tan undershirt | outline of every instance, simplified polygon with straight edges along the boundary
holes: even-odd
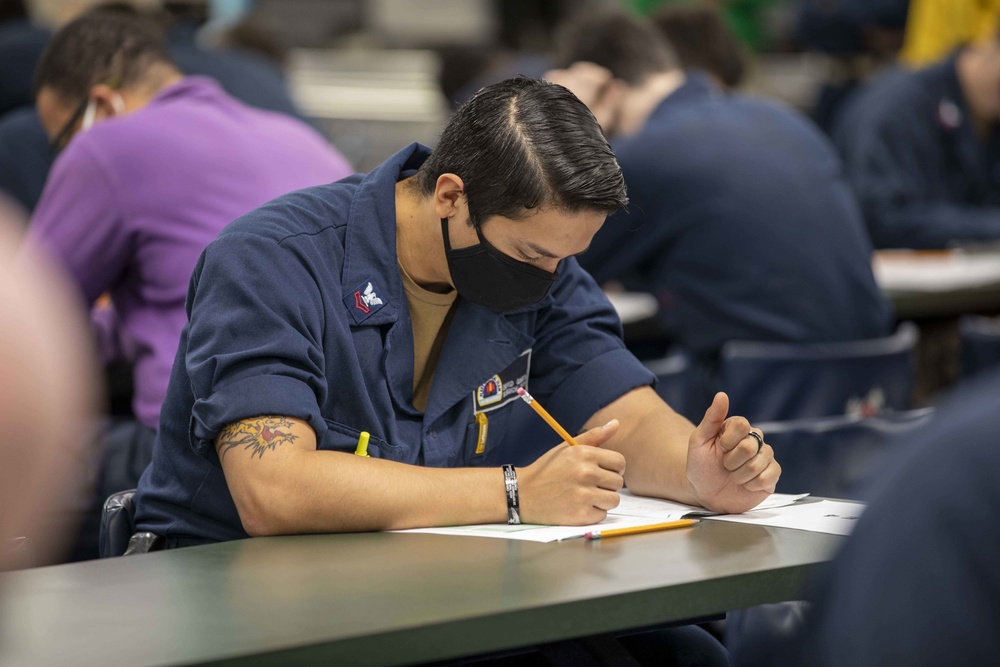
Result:
[[[425,410],[434,374],[452,318],[457,293],[454,289],[445,294],[428,291],[415,283],[400,264],[399,268],[410,312],[413,330],[414,354],[413,405],[422,412]]]

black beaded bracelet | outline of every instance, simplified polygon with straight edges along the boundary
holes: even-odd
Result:
[[[507,504],[508,520],[508,525],[517,525],[521,523],[520,516],[518,486],[514,465],[506,464],[502,466],[504,475]]]

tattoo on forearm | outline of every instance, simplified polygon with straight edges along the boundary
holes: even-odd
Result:
[[[221,459],[231,450],[238,447],[251,451],[251,458],[258,457],[262,458],[264,451],[273,450],[286,442],[293,442],[299,437],[288,430],[294,425],[286,418],[277,416],[265,416],[257,418],[244,420],[228,424],[218,435],[217,448]]]

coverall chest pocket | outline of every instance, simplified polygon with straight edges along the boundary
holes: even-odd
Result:
[[[527,406],[517,402],[487,414],[489,432],[484,452],[478,453],[480,426],[475,420],[467,427],[465,449],[467,457],[465,465],[474,466],[497,466],[505,464],[524,466],[533,462],[550,449],[558,444],[561,440],[543,420]]]
[[[497,462],[497,456],[502,457],[507,444],[503,438],[506,428],[508,411],[505,407],[491,412],[473,412],[471,423],[467,424],[463,449],[462,465],[477,467],[492,465],[501,465],[507,461]]]
[[[337,451],[355,454],[361,434],[361,430],[335,421],[325,420],[328,428],[317,448],[324,450]],[[371,457],[399,461],[403,460],[403,453],[401,448],[393,445],[371,433],[366,453]]]

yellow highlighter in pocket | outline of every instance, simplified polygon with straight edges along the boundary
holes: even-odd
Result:
[[[364,457],[369,457],[367,452],[370,436],[369,432],[363,430],[360,434],[358,444],[355,453],[356,455]]]
[[[475,420],[478,425],[477,445],[475,452],[476,455],[482,455],[485,451],[488,434],[488,418],[485,412],[477,412],[475,415]]]

